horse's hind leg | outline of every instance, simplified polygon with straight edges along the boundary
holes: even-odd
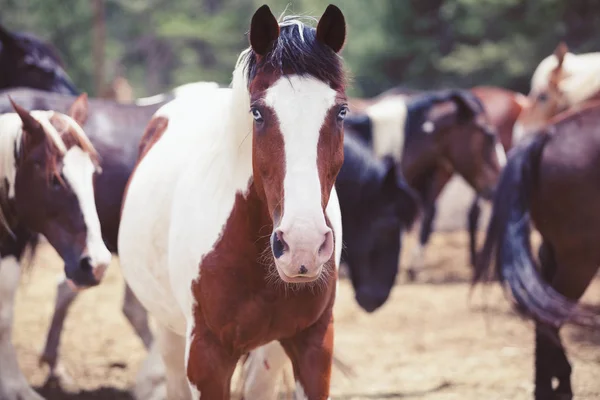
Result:
[[[49,367],[50,371],[47,380],[52,381],[57,380],[60,384],[62,379],[69,380],[68,376],[61,376],[62,374],[58,373],[57,364],[60,341],[65,319],[69,309],[78,294],[76,291],[72,290],[64,277],[57,287],[57,292],[54,311],[51,323],[47,335],[46,343],[42,354],[40,358],[40,363],[46,363]]]
[[[571,366],[566,356],[565,351],[560,338],[559,329],[540,322],[536,322],[535,329],[535,396],[536,400],[568,399],[572,397],[571,383],[570,379],[571,373]],[[543,279],[548,282],[552,282],[556,274],[558,267],[554,251],[551,245],[545,240],[540,247],[539,252],[539,258],[541,265],[541,272]],[[558,379],[559,385],[555,390],[553,387],[553,378]],[[560,395],[565,397],[558,397]]]
[[[20,272],[20,266],[17,260],[14,256],[9,256],[2,259],[0,266],[0,399],[5,400],[44,400],[29,385],[27,381],[20,371],[15,350],[12,343],[12,335],[14,299],[19,284]]]
[[[479,195],[476,195],[470,208],[468,214],[468,223],[469,241],[470,258],[471,266],[475,267],[476,263],[477,253],[477,238],[478,224],[481,211],[480,203],[480,199]]]
[[[536,368],[535,379],[536,388],[535,392],[536,400],[557,399],[571,399],[573,396],[571,382],[571,367],[560,339],[559,329],[540,323],[536,323],[536,335],[535,364]],[[579,258],[587,255],[579,249],[573,252],[558,255],[549,243],[545,241],[540,248],[539,256],[542,268],[542,278],[552,283],[552,287],[560,293],[573,301],[578,301],[597,272],[597,266],[589,265],[585,262],[580,262]],[[552,382],[553,378],[558,380],[558,385],[554,388]]]
[[[146,310],[134,294],[130,288],[125,282],[125,290],[122,311],[125,316],[128,320],[144,344],[146,349],[150,349],[153,340],[153,336],[148,323],[148,314]]]

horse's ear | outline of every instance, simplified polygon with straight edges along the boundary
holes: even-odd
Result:
[[[334,52],[339,53],[344,46],[346,35],[346,25],[344,16],[341,10],[337,6],[330,4],[325,11],[318,23],[316,33],[316,38],[321,42],[330,47]]]
[[[558,45],[554,52],[555,57],[557,58],[558,64],[556,68],[561,68],[564,60],[565,55],[567,54],[569,50],[568,47],[564,41],[561,41]]]
[[[45,133],[40,123],[26,110],[22,107],[15,103],[9,95],[9,99],[14,109],[19,116],[22,122],[23,131],[26,136],[31,139],[35,142],[41,141],[45,139]]]
[[[69,110],[69,116],[74,120],[82,127],[86,123],[88,116],[88,97],[86,93],[82,93],[75,101],[71,106]]]
[[[273,42],[279,38],[279,25],[276,18],[272,13],[269,7],[265,4],[258,9],[252,17],[249,35],[250,44],[255,53],[261,56],[265,56],[270,49]]]
[[[367,143],[372,143],[372,124],[371,120],[369,116],[365,114],[360,114],[355,116],[351,115],[347,117],[344,121],[344,125],[345,129],[351,130],[358,137],[365,141]]]

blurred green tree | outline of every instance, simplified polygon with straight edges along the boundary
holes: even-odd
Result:
[[[353,80],[352,95],[369,97],[396,85],[419,89],[450,87],[468,87],[481,84],[497,85],[527,93],[531,74],[540,60],[550,54],[560,40],[565,40],[575,52],[595,51],[600,38],[600,8],[594,0],[424,0],[346,0],[338,3],[346,15],[348,26],[348,41],[343,53]],[[132,83],[137,96],[153,95],[184,83],[210,79],[227,85],[237,55],[247,44],[246,34],[251,14],[263,1],[247,0],[106,0],[106,76],[123,75]],[[74,0],[0,0],[0,21],[10,29],[31,32],[54,44],[64,57],[69,73],[80,88],[93,94],[92,27],[92,2]],[[276,16],[282,13],[319,16],[329,2],[320,0],[272,0],[269,4]]]

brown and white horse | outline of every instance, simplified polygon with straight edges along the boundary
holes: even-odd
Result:
[[[265,4],[254,13],[250,29],[250,48],[242,53],[235,68],[231,89],[215,89],[211,96],[179,98],[160,109],[148,126],[145,148],[125,193],[118,245],[124,276],[138,298],[157,320],[159,327],[157,340],[166,369],[167,390],[169,399],[229,398],[231,377],[239,357],[258,347],[278,339],[293,362],[298,388],[308,399],[328,398],[333,348],[333,309],[341,247],[341,216],[334,183],[343,161],[343,121],[347,111],[345,80],[340,52],[345,40],[345,21],[340,9],[330,4],[315,29],[289,17],[279,23]]]
[[[550,122],[552,118],[562,112],[584,103],[589,100],[600,98],[600,52],[580,54],[574,54],[568,51],[568,47],[564,43],[560,43],[552,54],[540,62],[532,77],[530,92],[528,96],[530,105],[523,110],[514,126],[513,135],[513,141],[520,141],[526,134],[538,131]]]
[[[111,261],[111,254],[103,243],[95,202],[93,179],[99,169],[96,153],[77,121],[85,119],[87,97],[83,95],[76,100],[71,109],[71,117],[51,111],[28,111],[13,103],[16,113],[0,114],[0,173],[3,184],[0,193],[0,229],[7,238],[1,242],[0,287],[0,399],[42,399],[29,386],[19,369],[11,338],[13,305],[21,271],[18,260],[25,250],[27,240],[19,240],[31,233],[42,233],[63,259],[67,278],[76,286],[85,287],[97,284]]]

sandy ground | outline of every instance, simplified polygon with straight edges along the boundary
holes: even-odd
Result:
[[[533,344],[532,324],[515,316],[498,287],[477,290],[470,301],[465,232],[435,234],[427,258],[427,269],[417,284],[405,284],[401,278],[386,305],[373,314],[365,314],[355,303],[350,282],[342,281],[336,308],[336,348],[343,360],[354,368],[355,376],[347,377],[336,370],[333,377],[332,399],[416,399],[437,400],[460,399],[531,399],[532,386]],[[41,391],[50,399],[130,399],[127,390],[145,353],[141,344],[120,312],[124,284],[116,261],[102,285],[81,294],[68,317],[62,343],[61,360],[74,381],[70,393],[46,388]],[[24,278],[18,295],[14,339],[22,368],[30,382],[37,387],[44,383],[47,370],[38,366],[38,355],[43,344],[53,306],[56,280],[61,268],[60,261],[52,249],[45,245],[38,254],[34,267]],[[574,368],[573,380],[577,399],[600,399],[600,333],[570,327],[564,330],[564,336]],[[600,304],[600,278],[586,293],[587,303]]]

